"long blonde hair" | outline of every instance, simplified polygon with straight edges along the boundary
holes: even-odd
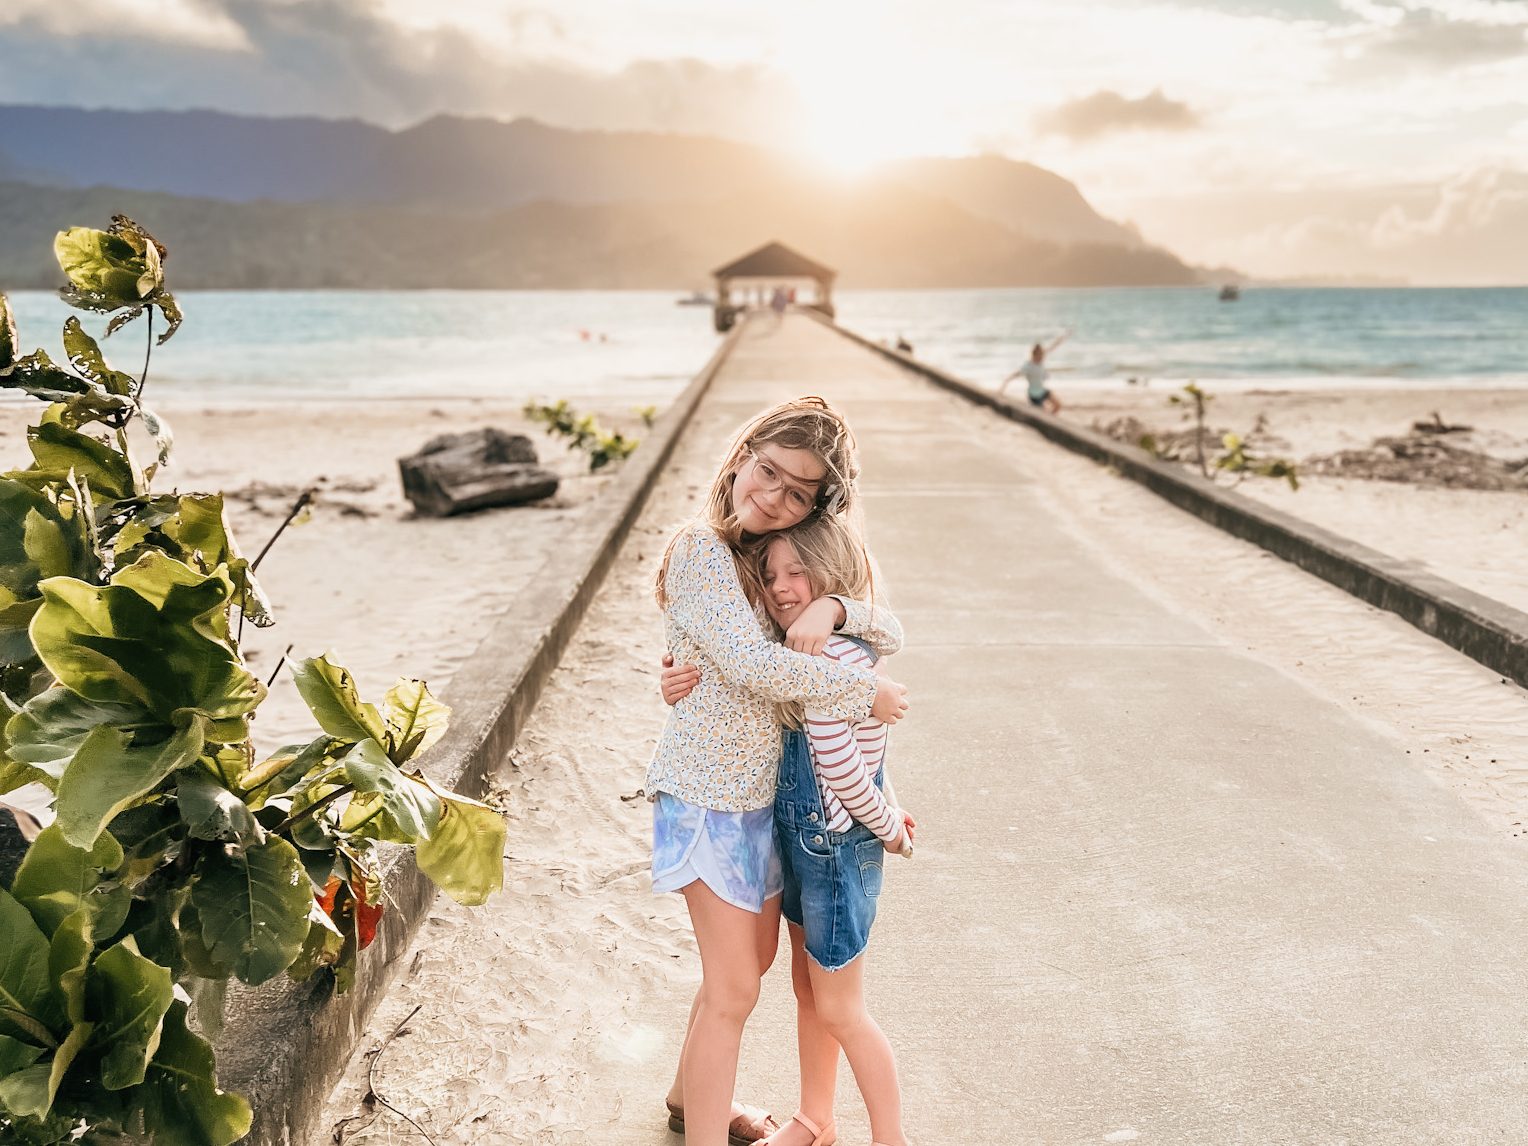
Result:
[[[760,413],[739,431],[732,443],[698,515],[731,548],[741,583],[750,600],[756,603],[763,597],[759,569],[763,540],[745,535],[732,508],[732,491],[736,476],[750,449],[766,444],[810,451],[825,467],[814,505],[801,525],[826,516],[841,516],[854,512],[857,506],[858,459],[856,442],[846,421],[824,398],[804,395]],[[655,576],[655,595],[660,607],[666,605],[665,580],[670,558],[682,531],[670,540]]]
[[[780,540],[790,545],[803,569],[815,599],[831,594],[874,604],[877,593],[877,579],[873,561],[865,544],[858,515],[839,515],[825,514],[804,520],[801,524],[770,536],[769,543]],[[775,705],[779,718],[787,727],[800,728],[804,725],[805,707],[799,700]],[[764,583],[768,544],[762,547],[755,564],[762,588]],[[783,635],[772,621],[777,636]]]

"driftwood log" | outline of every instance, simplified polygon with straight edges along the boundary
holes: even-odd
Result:
[[[529,437],[489,428],[462,433],[440,435],[427,442],[417,453],[398,460],[404,491],[418,513],[430,516],[448,516],[496,506],[512,505],[545,498],[558,491],[559,475],[538,465],[534,446]]]

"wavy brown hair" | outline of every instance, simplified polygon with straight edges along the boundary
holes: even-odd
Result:
[[[766,444],[810,451],[822,464],[826,471],[818,486],[817,498],[803,523],[827,514],[844,515],[856,510],[859,469],[856,441],[844,417],[825,400],[816,396],[802,396],[766,410],[747,423],[734,438],[698,514],[698,519],[713,529],[730,547],[744,589],[752,603],[761,600],[762,587],[758,571],[762,549],[757,538],[744,534],[732,509],[732,491],[735,478],[750,449]],[[669,562],[680,533],[670,540],[655,576],[655,595],[660,607],[666,605],[665,580]]]

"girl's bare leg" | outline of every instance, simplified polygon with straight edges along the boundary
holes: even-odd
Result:
[[[844,968],[830,973],[810,961],[807,966],[817,1016],[824,1030],[842,1046],[867,1107],[873,1141],[891,1146],[906,1146],[902,1125],[901,1097],[894,1056],[890,1044],[865,1007],[863,989],[865,958],[861,956]]]
[[[768,899],[759,915],[724,902],[699,879],[683,889],[701,953],[703,981],[693,1003],[678,1072],[668,1099],[684,1109],[688,1146],[724,1146],[733,1109],[732,1098],[743,1026],[757,1000],[761,976],[772,962],[777,947],[780,897]]]
[[[787,923],[792,952],[791,972],[797,1005],[798,1047],[801,1083],[799,1110],[819,1126],[825,1126],[832,1120],[840,1045],[824,1027],[817,1013],[803,930],[793,923]],[[770,1146],[810,1146],[813,1135],[798,1122],[791,1121],[769,1139]]]

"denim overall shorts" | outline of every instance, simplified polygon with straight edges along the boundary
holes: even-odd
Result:
[[[848,832],[829,832],[805,732],[786,728],[775,803],[775,828],[784,878],[783,915],[803,929],[807,954],[827,972],[842,969],[865,951],[882,887],[885,849],[871,829],[857,823]],[[881,773],[874,780],[881,787]]]

